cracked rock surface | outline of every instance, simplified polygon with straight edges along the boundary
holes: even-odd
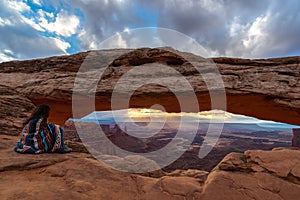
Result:
[[[24,61],[15,61],[0,63],[0,85],[11,87],[22,95],[37,103],[48,103],[57,108],[54,113],[59,113],[53,119],[57,123],[63,124],[72,113],[72,91],[74,86],[75,76],[79,77],[79,83],[86,87],[94,83],[98,85],[96,92],[96,109],[101,110],[110,109],[110,97],[115,85],[126,72],[133,69],[142,69],[131,76],[126,80],[121,80],[121,87],[133,86],[139,83],[143,83],[151,77],[161,83],[174,85],[174,80],[178,80],[178,75],[170,69],[174,69],[182,75],[190,84],[197,96],[201,110],[211,110],[210,99],[207,84],[212,84],[214,89],[222,87],[222,82],[215,80],[220,73],[225,87],[227,99],[227,111],[242,114],[259,118],[299,125],[300,105],[300,57],[294,57],[252,60],[232,58],[215,58],[208,60],[192,54],[181,52],[165,47],[166,48],[119,49],[105,50],[86,52],[68,56],[62,56]],[[153,84],[148,84],[135,92],[131,99],[130,107],[149,107],[154,104],[164,105],[165,109],[170,112],[180,112],[180,107],[175,98],[168,88]],[[188,101],[189,96],[184,96],[185,87],[177,87],[178,92]],[[97,76],[95,72],[103,72],[101,79]],[[89,70],[77,73],[81,67]],[[204,81],[202,77],[206,77],[208,82]],[[214,65],[219,71],[213,70]]]
[[[51,114],[51,121],[62,125],[72,115],[71,96],[77,71],[87,55],[101,53],[108,59],[117,56],[109,65],[108,70],[97,88],[96,99],[98,111],[110,109],[110,103],[108,99],[114,84],[122,74],[136,66],[142,66],[155,63],[172,67],[182,73],[192,85],[196,92],[202,110],[210,109],[207,100],[207,90],[199,76],[195,76],[195,70],[190,67],[190,63],[201,66],[202,73],[210,73],[209,67],[203,65],[204,59],[194,55],[177,52],[167,52],[163,49],[146,49],[130,50],[118,49],[84,53],[68,56],[55,57],[28,61],[14,61],[0,64],[0,199],[137,199],[180,199],[189,200],[205,199],[209,200],[272,199],[299,199],[300,193],[300,151],[296,149],[275,149],[271,151],[265,151],[249,150],[242,154],[238,153],[232,153],[226,156],[214,170],[210,173],[198,170],[178,170],[168,173],[160,171],[141,175],[122,172],[110,168],[91,157],[82,146],[77,146],[76,142],[70,143],[76,152],[65,154],[20,155],[12,151],[18,139],[22,124],[37,103],[49,103],[52,109]],[[215,58],[214,62],[220,71],[226,88],[228,111],[266,119],[300,125],[300,74],[299,57],[259,60],[236,59],[230,58]],[[167,89],[156,85],[148,85],[132,97],[131,107],[148,107],[155,103],[164,104],[167,111],[178,112],[178,105]],[[142,80],[147,74],[142,72],[138,75],[129,81],[133,82]],[[170,73],[166,80],[175,79]],[[186,62],[182,57],[189,58],[191,63]]]
[[[0,135],[0,195],[2,199],[71,199],[81,199],[85,198],[92,199],[182,199],[192,200],[197,199],[211,200],[226,199],[230,200],[251,199],[263,200],[268,199],[278,199],[282,200],[291,199],[298,199],[300,192],[300,151],[296,149],[282,149],[278,148],[271,151],[250,150],[243,153],[229,153],[211,173],[198,170],[176,170],[170,173],[150,173],[141,175],[122,172],[112,169],[96,160],[90,154],[77,152],[66,154],[21,155],[12,151],[14,145],[18,138],[14,136]]]
[[[0,193],[1,199],[99,199],[129,199],[127,200],[138,199],[197,199],[200,194],[204,178],[200,178],[198,171],[197,178],[191,177],[192,172],[188,177],[184,172],[178,172],[176,176],[165,174],[158,178],[153,178],[145,175],[131,174],[114,170],[108,167],[96,160],[88,154],[75,152],[67,154],[52,154],[30,155],[24,155],[13,152],[14,145],[18,138],[14,136],[0,135],[0,153],[1,157],[0,164]],[[203,177],[208,173],[203,172]]]
[[[246,151],[244,154],[238,153],[232,153],[227,155],[223,160],[209,175],[205,183],[200,199],[247,199],[276,199],[280,200],[291,199],[298,199],[300,194],[300,176],[299,172],[300,168],[300,151],[295,149],[282,149],[278,148],[271,151],[251,150]]]

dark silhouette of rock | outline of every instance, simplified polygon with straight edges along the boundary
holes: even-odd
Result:
[[[295,128],[294,130],[293,128],[293,134],[292,143],[292,147],[295,147],[300,148],[300,130],[299,128]]]

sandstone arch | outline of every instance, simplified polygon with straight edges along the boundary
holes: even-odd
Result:
[[[300,125],[300,57],[289,57],[287,58],[265,59],[254,60],[227,58],[215,58],[213,59],[220,71],[226,87],[227,101],[227,111],[242,114],[259,118]],[[25,61],[13,61],[0,64],[0,84],[11,87],[37,104],[46,102],[53,106],[52,119],[59,124],[71,116],[71,99],[73,83],[77,71],[89,52],[68,56],[55,57]],[[203,58],[188,53],[176,52],[174,55],[174,50],[167,48],[153,49],[148,48],[134,50],[122,49],[95,51],[90,53],[100,52],[109,55],[120,56],[110,65],[117,71],[116,75],[105,77],[110,82],[114,81],[119,70],[129,67],[150,63],[160,62],[174,67],[192,79],[193,73],[180,55],[188,57],[194,61],[199,63],[203,62]],[[155,103],[160,103],[164,105],[167,111],[178,112],[179,108],[173,95],[164,88],[152,90],[150,86],[146,92],[138,93],[132,98],[130,103],[132,107],[149,107]],[[97,110],[105,110],[110,108],[110,102],[109,100],[112,89],[111,85],[97,91]],[[208,92],[200,86],[196,90],[201,110],[210,110],[210,102]]]

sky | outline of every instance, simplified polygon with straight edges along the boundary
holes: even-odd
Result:
[[[114,35],[119,35],[118,45],[123,48],[127,48],[129,43],[120,33],[144,27],[159,27],[174,30],[192,38],[208,51],[212,58],[219,56],[249,58],[260,58],[279,57],[300,55],[300,2],[295,0],[173,0],[41,0],[0,0],[0,62],[12,60],[21,60],[69,54],[90,50],[101,49],[101,42]],[[130,46],[140,46],[130,40]]]

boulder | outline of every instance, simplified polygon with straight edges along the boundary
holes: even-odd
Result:
[[[279,148],[271,151],[251,150],[247,151],[243,154],[239,153],[232,153],[226,156],[220,163],[208,176],[203,188],[203,191],[200,196],[200,199],[212,199],[216,200],[221,199],[235,200],[244,199],[298,199],[300,192],[299,172],[300,168],[300,151],[298,150]]]

